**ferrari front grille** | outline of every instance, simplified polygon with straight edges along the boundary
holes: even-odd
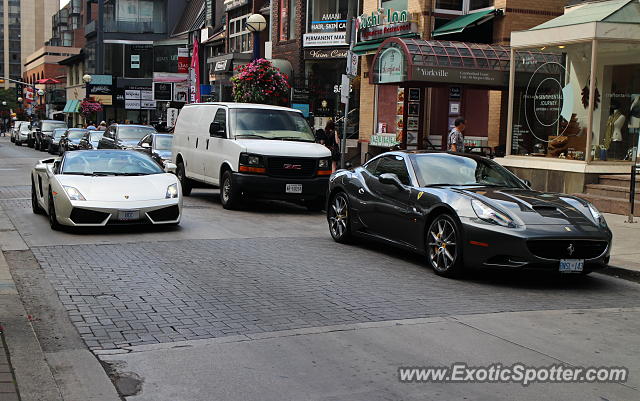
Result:
[[[72,221],[76,224],[99,224],[103,222],[110,214],[104,212],[100,212],[92,210],[80,208],[73,208],[70,217]]]
[[[591,240],[529,240],[527,244],[530,252],[540,258],[557,260],[562,259],[593,259],[602,255],[606,250],[608,246],[607,241]]]

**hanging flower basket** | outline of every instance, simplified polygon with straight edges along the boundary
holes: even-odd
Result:
[[[271,62],[265,59],[258,59],[244,66],[241,66],[235,69],[236,75],[231,78],[233,86],[232,94],[236,102],[245,103],[254,103],[276,105],[287,105],[289,100],[289,94],[290,86],[287,75],[283,73],[277,68],[273,66]]]
[[[100,103],[85,99],[80,105],[80,112],[85,118],[89,118],[90,117],[95,113],[99,112],[103,110],[102,106]]]

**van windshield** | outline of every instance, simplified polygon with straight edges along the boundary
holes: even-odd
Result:
[[[301,113],[292,111],[263,109],[230,109],[232,134],[239,139],[259,139],[290,140],[308,142],[315,142],[315,138],[307,122]]]

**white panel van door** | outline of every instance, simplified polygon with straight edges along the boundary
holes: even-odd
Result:
[[[197,115],[193,116],[193,122],[194,126],[193,133],[190,144],[193,150],[192,165],[190,169],[194,178],[202,182],[206,182],[204,167],[206,152],[206,145],[209,135],[209,126],[207,122],[215,112],[216,106],[208,105],[200,105],[196,106],[197,111]]]
[[[212,122],[217,122],[224,131],[223,137],[211,136],[207,140],[206,159],[204,163],[205,168],[206,182],[218,186],[220,182],[220,170],[222,163],[226,160],[232,160],[237,159],[238,155],[229,155],[230,147],[235,147],[228,138],[229,134],[228,123],[228,109],[225,107],[219,107],[214,115],[210,117],[207,126],[208,128]]]

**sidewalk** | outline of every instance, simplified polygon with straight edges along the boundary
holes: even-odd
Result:
[[[18,401],[19,399],[18,392],[9,359],[9,355],[5,345],[4,338],[0,338],[0,396],[0,400],[5,401]],[[0,327],[0,337],[3,335],[1,325]]]
[[[613,234],[613,244],[611,254],[610,266],[606,273],[631,279],[640,280],[640,217],[634,217],[635,223],[627,223],[627,216],[611,214],[604,214],[606,220]]]

